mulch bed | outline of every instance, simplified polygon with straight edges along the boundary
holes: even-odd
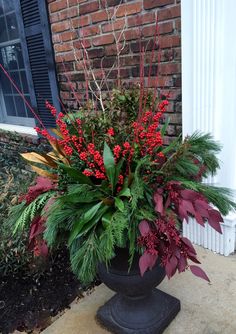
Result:
[[[40,275],[31,273],[26,271],[19,274],[15,277],[11,276],[7,277],[0,277],[0,334],[11,334],[14,330],[23,331],[30,333],[38,333],[45,328],[51,323],[51,319],[59,312],[68,307],[71,302],[84,291],[79,282],[71,272],[69,268],[70,266],[67,252],[64,250],[59,252],[56,256],[48,261],[45,269]]]

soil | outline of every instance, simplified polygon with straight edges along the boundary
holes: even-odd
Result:
[[[81,296],[83,289],[79,282],[71,272],[69,268],[70,266],[67,252],[64,250],[57,253],[57,255],[49,260],[41,274],[37,273],[22,272],[17,274],[17,277],[11,276],[0,277],[0,334],[11,334],[14,330],[23,331],[30,333],[38,333],[49,325],[56,314],[69,306],[69,305],[77,296]]]

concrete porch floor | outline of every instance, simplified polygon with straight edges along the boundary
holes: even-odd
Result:
[[[194,276],[189,272],[178,274],[169,281],[165,279],[158,288],[180,299],[182,308],[180,312],[163,334],[236,334],[236,255],[225,257],[196,246],[199,260],[202,262],[202,267],[207,273],[211,281],[211,285],[201,279]],[[91,293],[78,301],[73,302],[70,309],[68,310],[42,333],[44,334],[104,334],[109,333],[97,324],[94,317],[99,306],[103,305],[114,293],[102,284]]]

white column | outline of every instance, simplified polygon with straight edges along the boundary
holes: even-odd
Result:
[[[182,82],[183,104],[183,135],[192,134],[196,129],[205,132],[209,132],[213,134],[214,138],[222,143],[223,147],[222,151],[219,157],[221,160],[221,168],[217,176],[211,181],[236,190],[236,42],[235,38],[236,34],[236,0],[181,0],[182,36]]]

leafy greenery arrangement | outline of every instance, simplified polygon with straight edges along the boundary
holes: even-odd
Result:
[[[163,145],[163,137],[168,124],[168,119],[164,125],[160,124],[168,103],[165,96],[159,98],[149,91],[137,88],[113,90],[111,96],[103,98],[103,105],[95,105],[89,100],[78,113],[58,113],[50,103],[46,101],[46,106],[56,118],[57,129],[50,132],[41,125],[37,130],[39,134],[47,138],[53,150],[46,154],[26,153],[21,155],[32,164],[32,168],[40,175],[26,193],[19,198],[19,204],[12,208],[11,220],[15,223],[15,233],[19,233],[28,226],[30,246],[36,255],[46,255],[48,250],[61,244],[67,244],[70,254],[72,269],[84,283],[89,282],[95,277],[98,262],[108,263],[115,256],[117,247],[128,247],[130,256],[129,260],[131,265],[135,251],[140,253],[140,271],[142,276],[146,270],[152,269],[159,257],[169,279],[177,271],[182,272],[189,268],[196,275],[208,280],[207,276],[199,266],[187,264],[189,260],[198,264],[195,250],[189,240],[181,236],[180,229],[184,220],[188,221],[188,216],[193,216],[199,224],[204,226],[206,221],[221,234],[222,215],[226,215],[236,205],[230,198],[231,194],[228,189],[216,187],[200,182],[210,174],[214,175],[220,166],[216,156],[221,147],[207,134],[195,133],[183,140],[179,137],[168,146]]]

